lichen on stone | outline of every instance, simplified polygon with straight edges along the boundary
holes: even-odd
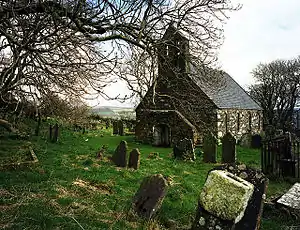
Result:
[[[210,172],[200,195],[200,202],[203,208],[210,213],[222,219],[227,220],[232,220],[236,223],[240,221],[243,216],[249,200],[252,195],[254,190],[254,186],[250,183],[238,177],[231,173],[225,171],[219,170],[215,170]]]

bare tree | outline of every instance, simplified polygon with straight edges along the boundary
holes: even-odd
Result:
[[[2,66],[0,77],[0,96],[3,102],[12,98],[29,98],[35,99],[50,91],[59,94],[73,94],[77,96],[94,91],[103,96],[110,98],[104,93],[103,88],[119,78],[114,78],[114,66],[127,64],[122,60],[130,55],[131,61],[136,59],[140,52],[148,52],[138,58],[148,65],[154,66],[153,62],[146,59],[149,57],[155,60],[154,55],[167,26],[172,22],[188,37],[193,55],[210,63],[215,57],[215,51],[219,46],[222,40],[222,23],[227,18],[226,12],[240,8],[232,6],[231,0],[184,0],[178,1],[160,0],[156,1],[76,0],[0,0],[0,54]],[[132,79],[126,76],[122,78],[132,85],[134,80],[138,82],[136,87],[149,86],[154,74],[144,76],[137,74],[138,78]],[[134,73],[146,72],[141,67]]]
[[[287,130],[291,129],[293,111],[300,94],[300,57],[290,60],[277,60],[267,64],[260,64],[254,69],[252,73],[257,83],[250,87],[250,95],[259,103],[263,110],[264,116],[264,124],[272,126],[280,129]]]

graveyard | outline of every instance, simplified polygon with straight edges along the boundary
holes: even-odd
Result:
[[[102,127],[84,132],[75,131],[69,127],[61,127],[60,134],[57,142],[49,141],[47,124],[43,124],[40,135],[22,139],[0,138],[1,151],[7,154],[1,154],[2,160],[0,178],[1,182],[0,191],[0,228],[5,229],[191,229],[196,219],[202,220],[197,211],[198,200],[209,171],[214,168],[221,167],[222,155],[222,146],[218,146],[217,150],[216,163],[205,163],[203,157],[203,148],[195,148],[195,160],[190,159],[185,161],[174,157],[172,148],[155,147],[137,142],[134,135],[126,135],[126,129],[123,136],[113,134],[112,128]],[[163,176],[167,189],[163,189],[164,199],[154,212],[149,214],[151,218],[144,217],[136,214],[139,210],[133,208],[133,204],[139,198],[136,194],[144,178],[159,174]],[[283,211],[275,210],[265,205],[259,229],[284,229],[288,226],[299,226],[296,221]],[[257,169],[261,167],[261,150],[236,146],[237,160],[238,164]],[[266,203],[290,190],[295,181],[280,179],[270,180],[267,189]],[[125,148],[125,143],[127,150],[127,158],[131,158],[127,167],[120,161],[116,166],[115,150]],[[28,161],[28,157],[24,157],[27,148],[29,152],[33,152],[37,159],[31,163],[21,164]],[[137,156],[141,157],[139,164],[132,163]],[[136,153],[131,156],[130,152]]]

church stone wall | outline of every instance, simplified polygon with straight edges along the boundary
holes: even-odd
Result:
[[[248,133],[256,134],[261,132],[262,130],[262,111],[255,110],[223,109],[217,111],[217,122],[218,138],[220,138],[226,134],[227,132],[231,132],[237,139],[240,139],[243,134]]]

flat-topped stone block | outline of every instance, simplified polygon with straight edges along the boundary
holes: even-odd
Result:
[[[227,220],[231,220],[236,223],[240,221],[244,215],[248,202],[252,195],[254,190],[254,186],[249,182],[238,177],[233,174],[226,171],[218,170],[214,170],[210,172],[200,195],[200,199],[199,201],[203,208],[210,213],[222,219]]]
[[[296,213],[298,213],[298,214],[300,218],[300,183],[295,183],[289,190],[289,191],[282,196],[277,202],[277,203],[285,206],[289,208]]]

